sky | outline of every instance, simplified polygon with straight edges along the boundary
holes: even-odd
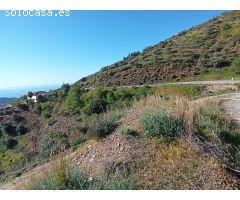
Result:
[[[0,89],[16,88],[43,85],[49,85],[65,83],[73,83],[83,77],[93,73],[99,70],[104,66],[112,64],[132,52],[142,50],[146,47],[157,43],[172,36],[178,32],[185,30],[216,16],[220,15],[222,11],[71,11],[70,16],[60,17],[32,17],[4,16],[5,11],[1,11],[0,14]]]

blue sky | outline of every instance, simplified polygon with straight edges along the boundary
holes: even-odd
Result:
[[[113,63],[121,59],[125,56],[134,51],[140,51],[147,46],[152,45],[171,36],[176,33],[201,23],[215,16],[220,15],[222,11],[71,11],[70,17],[7,17],[3,15],[3,10],[0,13],[0,23],[1,27],[0,36],[0,88],[21,87],[32,85],[44,85],[67,82],[73,83],[82,77],[98,71],[102,67]]]

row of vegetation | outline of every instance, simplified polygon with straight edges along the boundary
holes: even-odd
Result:
[[[83,173],[79,170],[71,167],[66,159],[61,157],[54,161],[54,162],[50,168],[52,169],[46,172],[39,177],[32,177],[35,179],[31,179],[26,183],[21,186],[22,188],[36,190],[127,190],[136,189],[133,183],[127,179],[114,179],[114,177],[110,177],[103,179],[97,179],[90,177]]]
[[[121,129],[121,133],[128,137],[133,137],[144,134],[146,136],[152,138],[158,138],[162,144],[167,144],[169,149],[172,145],[179,149],[178,152],[182,148],[181,141],[187,141],[188,145],[192,147],[191,151],[200,151],[205,154],[206,153],[224,162],[228,168],[235,171],[239,169],[240,159],[240,139],[237,127],[230,122],[226,117],[224,113],[220,108],[218,102],[193,103],[182,97],[167,98],[159,97],[154,99],[154,101],[163,101],[164,103],[158,104],[159,102],[152,102],[153,106],[147,105],[146,111],[142,115],[139,120],[140,129],[136,130],[130,126],[125,126]],[[26,187],[28,189],[114,189],[135,189],[136,187],[130,176],[124,179],[120,177],[114,177],[117,179],[108,179],[109,175],[100,179],[94,179],[75,169],[67,170],[67,164],[61,164],[61,171],[55,169],[46,175],[37,179],[39,181],[30,181]],[[114,121],[116,114],[112,113],[97,120],[97,126],[91,126],[92,130],[96,132],[98,137],[103,137],[111,133],[115,129],[118,124],[119,115]],[[57,134],[51,138],[55,139],[62,134]],[[53,148],[48,146],[46,149],[47,151]],[[65,136],[61,137],[64,141]]]

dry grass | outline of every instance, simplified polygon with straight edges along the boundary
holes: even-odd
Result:
[[[148,138],[145,142],[148,148],[147,155],[142,156],[135,160],[134,173],[133,179],[138,188],[145,189],[236,189],[238,181],[234,178],[227,174],[222,164],[214,158],[210,156],[204,155],[197,151],[191,150],[189,152],[188,145],[184,140],[179,140],[169,145],[160,142],[155,138]]]

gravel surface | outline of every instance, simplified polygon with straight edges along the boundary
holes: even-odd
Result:
[[[222,106],[226,112],[227,115],[229,115],[229,117],[233,120],[238,123],[240,123],[240,93],[238,94],[236,94],[228,96],[224,98],[223,99]]]

